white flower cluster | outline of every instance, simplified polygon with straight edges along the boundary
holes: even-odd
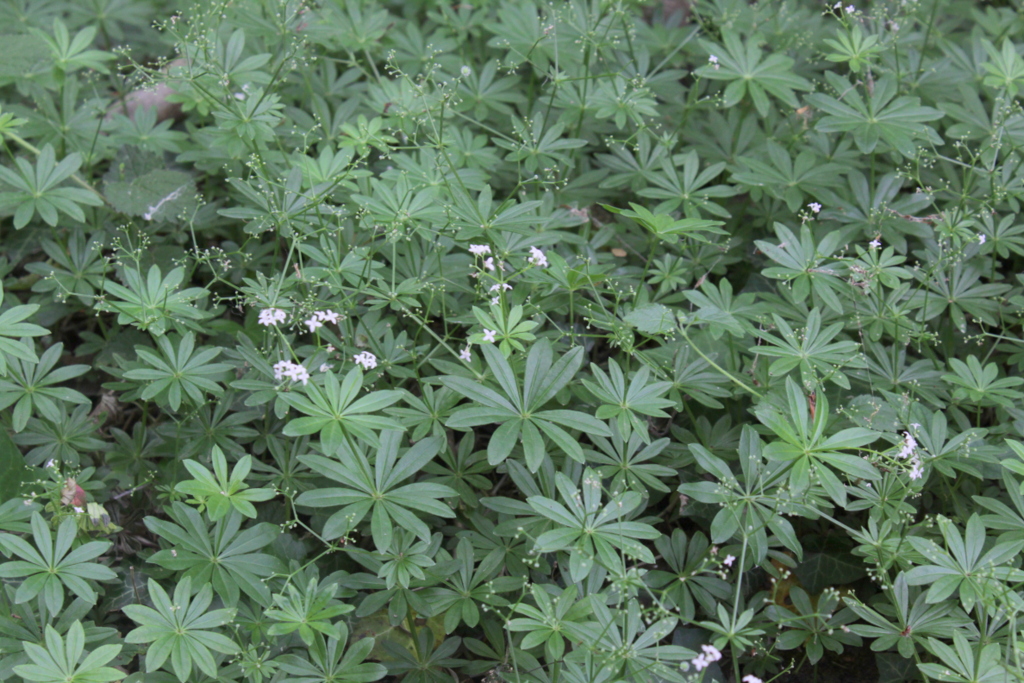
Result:
[[[260,311],[258,319],[259,324],[266,326],[276,325],[277,324],[286,321],[287,315],[284,310],[276,308],[268,308]]]
[[[911,467],[909,475],[912,480],[922,479],[923,475],[923,465],[920,458],[916,453],[917,443],[915,438],[908,432],[904,432],[904,442],[897,456],[901,460],[906,460]]]
[[[698,672],[706,668],[712,663],[718,661],[722,658],[722,654],[718,649],[711,645],[702,645],[701,648],[703,652],[690,662],[695,667]]]
[[[308,327],[310,332],[313,332],[319,328],[322,327],[325,322],[335,324],[339,321],[340,317],[338,313],[333,311],[316,311],[310,319],[304,321]]]
[[[281,360],[273,366],[275,380],[281,381],[286,378],[294,382],[300,382],[306,386],[310,377],[308,370],[302,364],[297,364],[287,360]]]
[[[742,678],[742,683],[763,683],[762,679],[759,678],[751,674],[748,674]]]
[[[361,352],[353,357],[354,362],[364,368],[364,370],[370,370],[378,366],[377,359],[375,355],[369,352]]]
[[[527,261],[532,265],[539,267],[548,267],[549,263],[543,251],[536,247],[530,247],[530,255]],[[492,253],[490,246],[486,245],[471,244],[468,249],[470,253],[476,256],[485,256]],[[489,256],[483,260],[483,267],[488,271],[494,271],[496,267],[493,256]]]

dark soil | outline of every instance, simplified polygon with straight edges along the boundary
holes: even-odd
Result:
[[[866,646],[858,649],[848,648],[840,656],[829,652],[814,666],[806,662],[802,668],[775,679],[775,683],[877,683],[880,679],[874,653]]]

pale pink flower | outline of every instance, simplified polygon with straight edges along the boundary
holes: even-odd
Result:
[[[491,271],[495,271],[494,259],[493,257],[489,257],[484,260],[483,265],[486,270]]]
[[[496,331],[487,329],[484,329],[483,334],[483,341],[487,343],[494,343],[496,339],[495,334],[496,336]]]
[[[881,242],[877,237],[869,243],[869,245],[872,249],[876,249],[880,247],[881,246]]]
[[[315,317],[313,317],[303,322],[308,326],[310,332],[315,332],[319,328],[323,326],[323,323]]]
[[[730,554],[726,556],[727,557],[723,560],[723,564],[728,567],[732,566],[736,558],[732,555]]]
[[[808,204],[808,208],[810,208],[813,213],[817,214],[821,211],[822,207],[821,203],[815,202],[811,202],[813,203]]]
[[[469,248],[470,253],[475,255],[480,256],[491,253],[491,247],[487,245],[479,245],[471,244]]]
[[[459,354],[459,358],[466,362],[470,362],[472,359],[471,348],[468,344]]]
[[[530,247],[530,257],[528,258],[528,262],[537,267],[548,267],[548,262],[544,252],[536,247]]]

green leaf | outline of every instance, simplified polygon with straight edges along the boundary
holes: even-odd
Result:
[[[188,174],[178,171],[157,169],[131,179],[107,182],[104,188],[105,197],[118,212],[132,216],[139,216],[148,221],[160,220],[173,221],[180,215],[193,213],[197,205],[193,180]]]

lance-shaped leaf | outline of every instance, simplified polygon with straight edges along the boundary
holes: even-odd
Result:
[[[172,671],[182,683],[188,681],[195,666],[209,677],[218,677],[218,667],[211,651],[234,655],[240,649],[232,639],[214,630],[234,619],[235,609],[220,609],[208,611],[213,599],[213,590],[210,584],[205,584],[193,599],[191,595],[191,579],[185,577],[175,588],[173,600],[155,580],[150,579],[148,584],[153,606],[127,605],[122,611],[140,625],[124,637],[127,643],[150,643],[145,652],[146,673],[160,669],[170,657]]]
[[[505,460],[517,443],[521,441],[527,465],[531,471],[537,471],[547,454],[543,436],[546,436],[564,452],[579,462],[584,462],[582,447],[563,427],[609,438],[611,432],[605,423],[584,412],[558,409],[544,411],[543,406],[573,379],[583,360],[583,347],[574,348],[555,362],[550,344],[544,339],[534,344],[528,355],[522,384],[518,382],[515,372],[500,351],[492,345],[481,346],[488,367],[501,388],[500,392],[463,377],[447,376],[439,378],[443,384],[478,404],[457,409],[445,424],[450,428],[464,429],[487,424],[499,424],[488,443],[488,462],[495,465]]]
[[[556,485],[566,505],[543,496],[532,496],[527,499],[528,504],[539,514],[554,522],[556,527],[539,535],[536,540],[536,551],[544,553],[564,550],[569,552],[569,569],[573,581],[581,581],[591,572],[595,559],[606,568],[617,568],[621,563],[620,552],[644,562],[654,562],[654,555],[639,539],[657,539],[661,534],[649,524],[621,519],[644,503],[642,495],[633,491],[618,493],[602,506],[601,476],[588,467],[584,472],[582,493],[563,473],[556,474]]]
[[[915,139],[924,139],[934,144],[942,144],[942,139],[934,129],[924,123],[942,118],[944,113],[936,108],[920,106],[919,97],[897,96],[898,84],[894,74],[886,74],[877,80],[867,100],[847,79],[827,71],[826,78],[840,98],[822,94],[811,94],[806,97],[812,105],[828,114],[817,125],[817,130],[824,132],[852,132],[855,143],[862,153],[871,154],[881,139],[901,155],[912,158],[916,153]]]
[[[184,464],[195,479],[177,483],[176,489],[194,497],[201,505],[205,505],[211,520],[216,521],[224,517],[232,507],[251,520],[256,517],[256,510],[252,503],[269,500],[276,495],[276,491],[269,488],[251,488],[245,482],[251,470],[252,458],[248,455],[243,456],[228,475],[226,457],[218,446],[214,446],[212,450],[213,473],[194,460],[185,460]]]
[[[425,541],[430,541],[430,529],[416,513],[423,513],[452,518],[455,514],[441,499],[458,496],[458,492],[445,485],[427,482],[401,483],[420,472],[444,446],[444,440],[439,437],[431,437],[418,442],[399,457],[399,447],[403,432],[388,429],[381,433],[375,460],[372,464],[364,453],[343,442],[337,450],[337,459],[314,455],[299,456],[301,461],[315,471],[341,483],[343,487],[318,489],[302,493],[296,500],[296,504],[314,507],[342,507],[325,522],[323,534],[328,539],[344,536],[371,513],[371,534],[378,552],[386,552],[391,545],[395,523]]]
[[[51,614],[58,614],[63,604],[65,586],[75,595],[95,604],[97,595],[90,582],[116,580],[116,574],[106,566],[92,562],[110,547],[110,542],[96,541],[86,543],[72,550],[72,546],[77,534],[77,524],[73,518],[65,518],[59,527],[55,539],[41,514],[34,512],[31,523],[34,547],[20,537],[6,534],[0,535],[0,544],[8,554],[15,554],[22,559],[0,564],[0,577],[5,579],[25,577],[15,593],[15,603],[24,603],[41,594]]]
[[[14,667],[14,672],[24,680],[39,683],[103,683],[119,680],[125,676],[121,670],[106,666],[122,649],[121,645],[104,645],[82,657],[85,652],[85,632],[80,621],[76,621],[69,627],[65,639],[48,623],[45,632],[45,647],[31,642],[24,642],[23,647],[32,663]]]
[[[285,436],[300,436],[319,433],[325,450],[329,453],[340,451],[348,434],[374,444],[378,443],[375,430],[402,430],[402,425],[389,418],[371,415],[402,399],[402,392],[394,390],[381,390],[357,398],[363,384],[363,374],[361,368],[355,367],[339,382],[334,372],[325,373],[324,388],[311,384],[305,387],[307,395],[291,392],[279,394],[281,399],[307,416],[291,420],[284,428]]]
[[[273,557],[256,551],[272,543],[280,531],[275,525],[263,522],[241,531],[242,515],[233,509],[210,529],[197,510],[176,501],[168,512],[175,523],[151,517],[145,519],[146,528],[167,540],[173,547],[153,553],[149,561],[167,569],[184,572],[182,579],[193,579],[197,585],[210,582],[226,605],[236,605],[241,591],[267,607],[271,602],[271,594],[265,582],[260,578],[269,576],[278,569],[279,561]]]

